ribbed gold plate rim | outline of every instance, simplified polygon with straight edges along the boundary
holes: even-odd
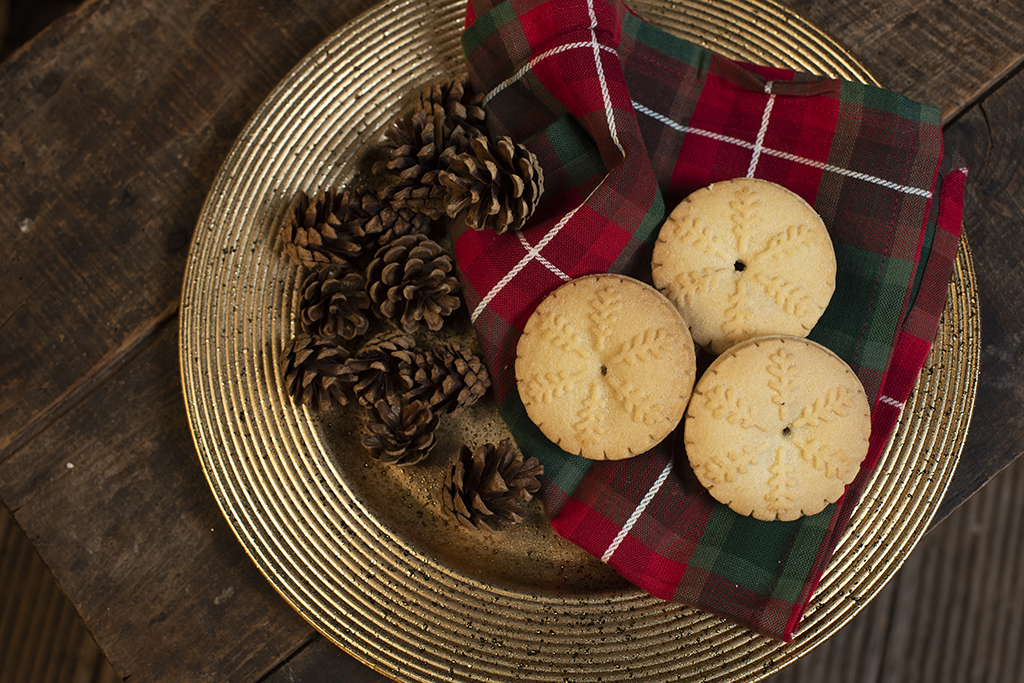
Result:
[[[295,407],[282,392],[276,368],[282,346],[293,334],[292,315],[300,273],[279,256],[280,226],[294,191],[336,186],[362,171],[362,158],[413,89],[463,70],[459,40],[464,4],[445,0],[388,0],[339,30],[302,61],[264,102],[229,153],[199,218],[184,280],[180,340],[182,377],[188,413],[202,467],[221,509],[244,548],[273,586],[320,632],[359,660],[400,681],[755,681],[803,655],[842,626],[890,579],[925,530],[955,470],[973,408],[980,352],[980,328],[974,271],[966,239],[962,241],[939,338],[885,454],[823,579],[796,640],[787,645],[687,607],[661,602],[628,585],[595,560],[555,536],[538,513],[504,536],[474,535],[444,522],[429,492],[444,470],[444,461],[407,474],[364,461],[352,411],[321,419]],[[655,25],[732,57],[872,82],[871,75],[838,45],[786,9],[755,0],[729,2],[644,0],[632,7]],[[463,438],[490,438],[503,430],[491,406],[483,406],[444,437],[447,449]]]

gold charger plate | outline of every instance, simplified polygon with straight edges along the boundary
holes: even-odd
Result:
[[[283,344],[291,337],[300,273],[280,255],[280,229],[294,191],[337,186],[366,170],[364,156],[413,91],[428,81],[447,79],[464,69],[459,39],[464,4],[445,0],[387,0],[338,31],[296,66],[257,111],[223,164],[198,221],[184,281],[180,349],[186,405],[202,467],[220,507],[242,545],[276,590],[325,637],[379,672],[401,681],[753,681],[780,669],[837,631],[888,581],[924,532],[955,469],[973,407],[980,351],[980,325],[973,267],[966,239],[962,241],[937,342],[893,437],[832,560],[793,644],[783,644],[692,608],[657,600],[630,585],[588,554],[553,534],[536,504],[527,522],[498,535],[467,531],[446,520],[433,494],[457,445],[500,439],[506,432],[491,403],[444,428],[439,445],[425,464],[405,471],[368,460],[359,442],[360,419],[351,406],[317,419],[284,395],[276,366]],[[787,10],[759,0],[643,1],[631,3],[640,15],[666,30],[732,57],[873,82],[871,75],[838,45]]]

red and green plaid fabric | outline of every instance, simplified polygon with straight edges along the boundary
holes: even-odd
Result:
[[[790,640],[908,397],[936,334],[960,234],[966,169],[943,146],[938,110],[879,88],[779,69],[736,63],[650,26],[616,0],[471,0],[463,43],[472,82],[485,93],[491,132],[524,142],[539,158],[547,182],[543,203],[524,231],[499,235],[451,226],[466,300],[491,372],[500,411],[524,453],[538,457],[545,465],[544,503],[556,530],[653,595],[718,613],[773,637]],[[782,184],[804,197],[821,214],[833,237],[838,265],[836,294],[811,336],[835,351],[857,371],[873,406],[871,447],[860,474],[839,502],[817,515],[790,522],[764,522],[737,515],[708,496],[689,469],[679,430],[654,450],[624,461],[594,463],[564,452],[548,441],[525,415],[514,377],[515,346],[526,320],[545,295],[569,279],[591,273],[622,272],[650,283],[650,252],[667,210],[696,188],[733,177],[756,177]]]

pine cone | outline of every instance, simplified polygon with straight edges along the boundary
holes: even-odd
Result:
[[[543,174],[535,156],[523,145],[514,143],[504,135],[492,146],[486,137],[481,136],[471,140],[469,152],[460,154],[448,160],[447,169],[440,174],[440,182],[447,189],[445,213],[452,219],[465,212],[466,224],[474,230],[491,229],[500,234],[508,230],[519,230],[532,215],[543,193]]]
[[[422,109],[407,118],[398,119],[385,133],[385,139],[381,146],[391,152],[389,160],[375,163],[373,170],[378,173],[390,173],[397,176],[397,180],[382,191],[381,196],[392,201],[394,205],[422,213],[434,219],[444,216],[446,190],[439,184],[439,174],[447,165],[448,160],[469,149],[470,134],[462,127],[450,125],[442,107],[438,106],[431,111]]]
[[[346,223],[351,225],[352,230],[361,233],[364,237],[364,245],[382,245],[406,234],[426,234],[430,230],[431,220],[429,216],[405,207],[399,202],[384,196],[384,192],[375,192],[363,189],[346,191],[344,201],[347,209]]]
[[[288,395],[317,413],[325,412],[334,403],[345,406],[348,402],[341,376],[349,352],[343,347],[335,344],[332,341],[300,334],[286,344],[282,351],[281,362],[281,369]]]
[[[420,108],[434,114],[438,108],[445,114],[446,125],[452,128],[461,127],[471,134],[486,134],[485,122],[486,114],[483,108],[483,93],[475,93],[467,78],[464,78],[440,84],[435,84],[420,93]]]
[[[440,417],[434,414],[425,402],[408,400],[401,396],[393,397],[391,401],[379,400],[368,411],[368,421],[361,441],[372,457],[384,463],[403,467],[419,463],[427,456],[436,443],[436,431]]]
[[[456,344],[452,344],[433,349],[429,349],[416,356],[416,371],[414,377],[414,386],[410,392],[410,397],[426,399],[435,413],[444,410],[456,416],[464,409],[475,404],[486,392],[491,384],[488,371],[481,359],[470,351]]]
[[[443,318],[457,309],[461,301],[456,295],[459,288],[458,280],[450,274],[453,267],[451,258],[440,245],[423,235],[405,235],[380,248],[366,269],[367,289],[375,315],[408,333],[414,333],[423,323],[434,332],[443,326]]]
[[[398,331],[390,331],[378,334],[369,340],[351,357],[346,361],[342,377],[345,383],[352,385],[354,393],[362,406],[370,407],[382,400],[387,401],[408,391],[413,385],[413,378],[415,371],[415,340],[410,336]]]
[[[539,475],[543,474],[543,466],[534,458],[524,459],[506,439],[496,447],[488,443],[472,452],[466,445],[461,448],[456,461],[448,471],[441,492],[442,507],[465,526],[499,532],[506,523],[522,521],[523,507],[540,489]]]
[[[397,196],[403,205],[437,218],[443,214],[443,192],[438,181],[440,158],[445,148],[444,118],[431,115],[428,111],[419,110],[409,117],[399,119],[388,128],[381,146],[390,151],[390,159],[375,163],[373,170],[378,173],[392,173],[399,179],[383,191],[383,197],[394,200]]]
[[[369,307],[369,299],[365,292],[365,279],[358,273],[346,270],[343,266],[331,264],[313,271],[308,275],[301,288],[302,296],[298,306],[299,319],[304,332],[310,335],[331,338],[338,337],[348,340],[365,333],[369,326],[369,321],[362,311]]]
[[[380,146],[391,153],[388,161],[381,161],[374,164],[374,170],[378,172],[391,172],[406,181],[418,181],[427,176],[425,184],[431,184],[432,180],[436,180],[437,162],[444,147],[444,117],[434,117],[431,112],[421,109],[409,116],[402,117],[393,122],[386,131]]]
[[[445,190],[439,185],[424,186],[417,184],[410,184],[396,183],[381,189],[381,197],[390,200],[394,206],[399,206],[424,215],[430,220],[436,220],[442,218],[445,214]]]
[[[292,204],[289,221],[285,227],[283,235],[283,250],[296,264],[309,268],[313,268],[331,263],[348,266],[356,261],[362,252],[360,235],[351,233],[351,228],[343,223],[345,208],[342,197],[331,189],[318,193],[315,201],[303,192],[297,193]]]

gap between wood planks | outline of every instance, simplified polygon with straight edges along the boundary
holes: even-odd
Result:
[[[5,443],[0,443],[0,464],[8,459],[91,394],[106,381],[129,363],[153,342],[163,329],[178,318],[180,299],[174,299],[165,309],[148,320],[139,331],[106,354],[85,374],[73,383],[18,431],[10,435]]]
[[[957,107],[941,118],[943,130],[954,123],[974,106],[980,106],[990,95],[994,93],[1024,70],[1024,54],[1001,73],[995,76]]]

